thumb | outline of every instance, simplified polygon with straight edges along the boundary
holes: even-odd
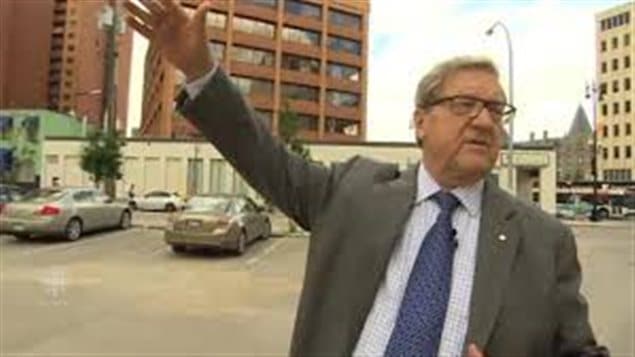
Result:
[[[205,31],[206,16],[207,12],[211,9],[211,0],[201,0],[199,5],[192,18],[195,28],[200,31]]]
[[[479,349],[475,344],[470,344],[468,350],[468,352],[467,357],[485,357],[485,355]]]

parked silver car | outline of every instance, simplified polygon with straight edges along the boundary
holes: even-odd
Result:
[[[117,228],[128,229],[131,225],[131,212],[126,202],[115,202],[98,190],[91,188],[46,188],[30,192],[18,201],[7,204],[0,213],[0,233],[12,234],[19,239],[26,239],[32,236],[61,236],[69,240],[77,240],[86,232],[108,228]]]
[[[164,233],[165,240],[176,253],[184,252],[188,247],[210,247],[231,250],[239,254],[243,254],[248,243],[257,239],[268,239],[271,233],[271,223],[263,208],[256,205],[250,198],[240,195],[197,195],[190,199],[184,211],[171,219],[170,223]]]
[[[155,190],[147,193],[143,196],[136,199],[130,202],[130,206],[136,209],[142,210],[159,211],[165,211],[172,212],[177,210],[181,210],[184,208],[185,204],[184,200],[175,193],[171,193],[166,191]]]

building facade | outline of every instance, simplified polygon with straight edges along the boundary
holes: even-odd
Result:
[[[366,135],[366,104],[369,0],[230,0],[212,2],[212,9],[207,15],[207,27],[210,49],[213,55],[273,131],[278,133],[278,114],[287,108],[299,114],[300,138],[316,141],[363,142]],[[156,50],[150,46],[146,59],[140,135],[154,137],[196,137],[200,135],[189,123],[174,112],[173,102],[184,82],[183,75],[161,59]],[[180,0],[187,13],[193,13],[197,0]]]
[[[0,108],[6,109],[27,108],[47,109],[67,113],[73,112],[78,117],[86,117],[91,125],[101,128],[104,87],[106,32],[97,25],[105,6],[115,0],[39,0],[35,1],[15,0],[1,0],[0,5]],[[117,128],[125,131],[127,119],[128,85],[130,73],[132,34],[130,28],[118,36],[117,49],[118,56],[116,78],[117,93],[116,100]]]
[[[7,182],[37,187],[45,183],[41,182],[42,158],[42,147],[46,136],[84,137],[87,129],[87,125],[70,116],[60,113],[44,110],[0,110],[0,182],[7,183]]]
[[[117,182],[117,194],[124,197],[127,187],[134,183],[137,193],[143,194],[153,190],[165,190],[189,197],[196,194],[235,193],[245,193],[259,200],[255,192],[230,165],[212,144],[204,140],[186,139],[129,138],[123,148],[124,161],[122,170],[123,178]],[[535,146],[531,149],[515,148],[514,157],[514,171],[516,196],[540,207],[550,213],[555,214],[556,184],[556,154],[553,148]],[[356,155],[360,155],[383,162],[398,164],[401,169],[420,163],[421,157],[421,149],[413,143],[340,143],[316,142],[307,144],[311,152],[312,159],[328,166],[334,163],[345,161]],[[86,144],[86,139],[53,137],[47,137],[42,154],[44,163],[41,174],[45,182],[50,182],[52,177],[59,177],[62,185],[92,185],[88,174],[82,171],[79,165],[81,148]],[[500,155],[492,174],[494,179],[504,189],[508,190],[507,169],[503,159],[507,154],[503,151]]]
[[[598,170],[602,181],[607,182],[635,182],[635,108],[635,66],[635,2],[629,0],[626,4],[609,9],[596,15],[596,28],[597,74],[600,96],[596,108],[597,127],[599,130]]]

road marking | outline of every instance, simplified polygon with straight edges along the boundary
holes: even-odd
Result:
[[[247,267],[250,268],[254,267],[257,263],[267,256],[269,255],[275,250],[283,244],[284,244],[285,240],[281,239],[277,239],[276,242],[264,249],[262,253],[247,260],[246,263]]]

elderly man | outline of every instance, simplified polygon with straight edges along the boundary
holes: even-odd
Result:
[[[494,65],[488,60],[466,57],[442,62],[422,79],[417,90],[414,117],[417,138],[424,154],[419,165],[401,173],[397,166],[357,157],[331,168],[308,162],[286,150],[282,144],[274,139],[210,55],[205,38],[205,14],[210,4],[203,1],[191,20],[173,0],[140,0],[142,5],[127,4],[129,25],[148,38],[165,58],[186,74],[188,83],[179,100],[179,108],[257,190],[312,233],[305,276],[291,347],[292,356],[459,356],[525,356],[592,355],[605,352],[596,345],[588,320],[587,305],[579,290],[581,277],[573,234],[557,220],[501,191],[486,179],[497,158],[504,134],[503,125],[515,109],[506,102]]]

